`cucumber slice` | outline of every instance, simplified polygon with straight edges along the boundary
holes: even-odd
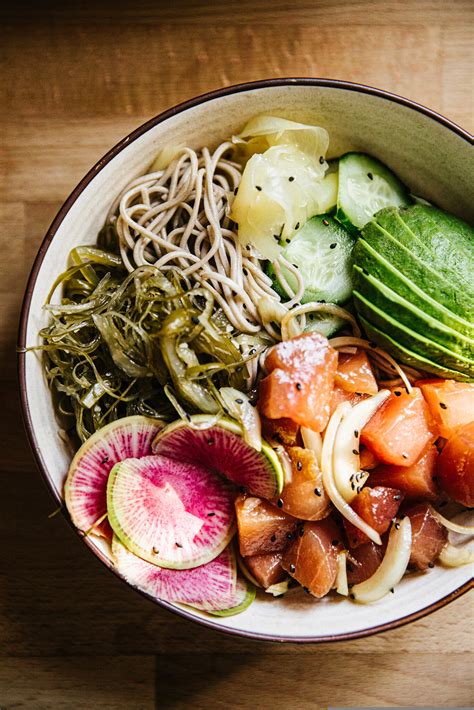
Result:
[[[327,338],[334,336],[343,326],[347,325],[347,321],[339,317],[334,315],[313,313],[306,316],[306,323],[305,332],[319,332]]]
[[[374,215],[381,209],[388,206],[406,206],[412,203],[407,189],[399,179],[384,165],[378,160],[366,154],[353,152],[346,154],[339,159],[339,167],[338,196],[337,205],[337,218],[349,231],[356,232],[369,222]]]
[[[354,244],[354,239],[344,228],[328,215],[314,216],[304,224],[285,247],[282,254],[289,262],[297,266],[304,280],[305,289],[301,302],[306,303],[312,301],[324,301],[341,304],[350,298],[352,290],[351,267],[351,255]],[[294,275],[282,266],[282,272],[289,285],[296,291],[297,284]],[[275,290],[280,294],[284,292],[273,270],[269,273],[273,278]]]

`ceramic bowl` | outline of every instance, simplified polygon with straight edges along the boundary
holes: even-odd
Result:
[[[163,145],[184,143],[195,147],[215,144],[239,130],[251,116],[266,113],[324,126],[330,133],[330,157],[352,150],[366,151],[387,163],[412,191],[472,222],[474,218],[474,183],[470,170],[472,151],[469,134],[443,117],[408,100],[371,88],[343,82],[315,79],[278,79],[226,88],[190,100],[157,116],[125,138],[99,161],[81,181],[64,204],[51,226],[36,258],[26,292],[20,327],[20,348],[37,343],[37,331],[46,321],[42,307],[54,278],[65,268],[68,253],[74,245],[93,243],[112,201],[130,179],[145,172],[153,157]],[[278,641],[309,642],[354,638],[399,626],[435,610],[462,594],[472,585],[471,570],[465,567],[450,570],[437,567],[427,573],[410,575],[388,596],[376,604],[365,606],[334,598],[317,602],[300,592],[276,600],[263,592],[242,615],[219,619],[180,606],[158,601],[162,606],[192,620],[232,634]],[[58,504],[72,453],[59,435],[49,391],[37,356],[32,353],[19,353],[19,369],[22,403],[28,436],[40,470]],[[83,540],[108,568],[113,569],[107,549],[90,537]]]

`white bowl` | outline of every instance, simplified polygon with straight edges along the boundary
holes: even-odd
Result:
[[[112,201],[130,179],[143,173],[162,145],[184,143],[195,147],[216,144],[240,129],[251,116],[266,113],[324,126],[330,134],[330,158],[350,150],[367,151],[387,163],[414,192],[469,221],[474,220],[474,182],[472,178],[472,147],[470,135],[448,120],[413,102],[372,88],[337,81],[314,79],[277,79],[236,86],[213,92],[181,104],[152,119],[123,140],[98,162],[82,180],[66,201],[52,224],[38,253],[28,284],[21,318],[19,348],[38,343],[37,333],[46,320],[42,307],[54,278],[64,269],[69,251],[73,246],[94,242]],[[413,574],[404,579],[393,594],[372,605],[357,605],[345,599],[328,598],[319,602],[297,591],[286,598],[274,599],[263,593],[242,615],[221,619],[165,602],[153,600],[172,611],[211,627],[239,635],[279,641],[310,642],[353,638],[396,627],[436,610],[472,587],[472,569],[465,567],[449,570],[437,567],[427,573]],[[50,394],[38,355],[19,352],[19,372],[23,411],[29,439],[39,467],[50,490],[57,501],[61,503],[63,485],[72,453],[59,436]],[[83,540],[109,568],[114,569],[105,547],[89,537]]]

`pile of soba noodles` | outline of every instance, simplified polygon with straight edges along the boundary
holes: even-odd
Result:
[[[338,348],[368,347],[352,314],[335,304],[320,302],[301,303],[305,285],[297,266],[287,261],[277,246],[282,239],[288,242],[298,225],[319,211],[309,187],[326,174],[327,131],[271,117],[259,117],[250,122],[239,137],[223,142],[214,149],[164,148],[146,173],[130,181],[112,204],[98,239],[91,235],[92,246],[78,246],[71,251],[67,268],[53,284],[46,308],[49,312],[49,323],[41,332],[44,365],[65,431],[83,441],[105,424],[129,414],[143,414],[171,420],[198,412],[220,415],[227,410],[223,389],[230,387],[253,399],[267,349],[280,340],[296,336],[328,315],[340,317],[343,329],[331,343]],[[407,374],[382,350],[370,347],[370,355],[380,380],[410,384]],[[243,180],[243,172],[254,156],[254,174]],[[275,292],[268,265],[278,277],[281,288]],[[281,193],[282,178],[278,165],[284,165],[285,195]],[[260,174],[265,181],[265,169],[270,176],[265,186],[255,182]],[[261,200],[253,204],[254,194]]]

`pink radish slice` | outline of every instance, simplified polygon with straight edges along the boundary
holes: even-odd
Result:
[[[218,556],[208,563],[191,569],[179,570],[161,568],[138,557],[125,548],[114,535],[112,546],[112,551],[116,568],[122,577],[133,586],[155,598],[170,602],[181,603],[218,616],[228,616],[239,613],[247,608],[255,596],[255,588],[243,581],[237,578],[235,555],[231,546],[227,546]]]
[[[152,454],[151,445],[154,438],[164,424],[158,420],[136,415],[117,420],[99,430],[82,445],[71,462],[64,489],[65,501],[73,523],[80,530],[87,533],[107,512],[107,503],[106,499],[107,481],[111,470],[116,463],[130,457],[138,458]],[[107,519],[93,528],[93,532],[110,540],[112,539],[112,530]]]
[[[119,572],[129,583],[156,598],[171,602],[178,602],[190,605],[205,611],[220,610],[228,605],[229,601],[235,596],[236,584],[236,567],[235,556],[229,546],[216,557],[208,563],[191,569],[179,570],[162,568],[140,558],[125,548],[114,535],[112,546],[112,551],[116,568]]]
[[[283,487],[283,472],[277,454],[263,441],[261,451],[257,451],[243,439],[240,427],[229,419],[222,419],[217,424],[205,429],[193,429],[181,421],[175,422],[159,432],[153,444],[153,449],[155,453],[184,462],[196,463],[218,473],[257,496],[270,499],[278,495]],[[192,418],[197,423],[203,423],[207,418],[203,415]]]
[[[177,569],[188,569],[207,563],[218,555],[226,546],[234,533],[234,488],[229,482],[204,467],[156,455],[137,459],[128,459],[117,464],[110,473],[107,489],[107,505],[109,521],[117,537],[129,550],[145,560],[162,567]]]

